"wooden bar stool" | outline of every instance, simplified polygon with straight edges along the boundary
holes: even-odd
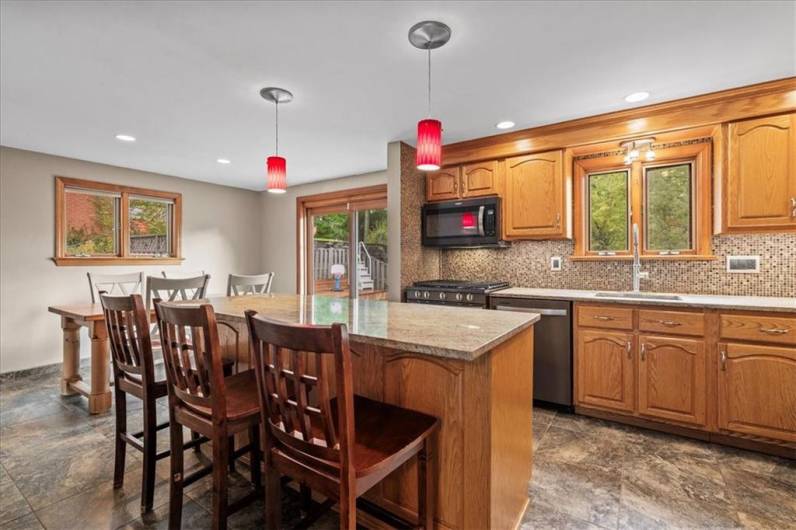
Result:
[[[255,373],[249,370],[224,378],[217,322],[211,305],[204,304],[200,306],[168,303],[154,300],[168,384],[171,438],[170,511],[169,528],[180,529],[184,487],[213,471],[213,499],[212,528],[226,529],[228,516],[254,501],[262,490],[261,479],[260,418]],[[211,439],[213,464],[184,477],[182,425]],[[255,489],[243,498],[228,504],[228,463],[247,452],[250,456],[252,482]],[[250,444],[235,451],[230,446],[231,436],[248,430]]]
[[[434,494],[435,480],[432,473],[432,444],[439,426],[438,419],[428,415],[358,396],[353,393],[351,354],[346,326],[337,323],[330,326],[292,325],[258,316],[255,311],[247,311],[246,315],[255,367],[265,448],[266,474],[265,514],[268,530],[280,528],[280,475],[286,475],[326,497],[326,506],[339,502],[340,529],[356,529],[357,498],[413,457],[418,458],[418,521],[403,523],[433,529],[435,498]],[[402,520],[400,516],[389,514],[392,520]],[[333,369],[329,370],[324,361],[331,361]],[[367,509],[369,504],[362,502],[360,508]],[[381,509],[371,514],[379,518]]]
[[[109,296],[100,290],[99,297],[102,305],[111,345],[114,386],[116,423],[115,434],[114,488],[122,488],[124,479],[126,448],[128,444],[143,453],[141,513],[151,511],[153,504],[156,461],[169,456],[170,451],[157,452],[157,431],[169,426],[168,422],[156,424],[156,400],[167,395],[166,380],[157,380],[154,371],[154,362],[148,320],[141,295],[119,296]],[[143,400],[143,430],[135,433],[127,433],[126,398],[128,394]],[[197,438],[190,442],[187,447],[199,446],[207,438]]]

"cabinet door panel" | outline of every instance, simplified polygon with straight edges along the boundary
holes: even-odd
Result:
[[[634,383],[633,336],[629,333],[578,329],[576,348],[577,378],[577,400],[579,405],[594,406],[624,412],[632,412],[634,408]]]
[[[565,229],[563,157],[561,150],[507,159],[506,163],[505,218],[506,236],[516,238],[565,237]]]
[[[500,168],[500,164],[496,161],[489,161],[480,163],[465,165],[462,169],[462,197],[474,197],[498,194],[499,190]]]
[[[796,229],[796,113],[731,123],[729,129],[727,192],[727,221],[728,229]]]
[[[639,413],[647,416],[702,426],[706,425],[707,373],[705,347],[703,340],[645,335],[640,335],[639,340]]]
[[[435,172],[426,173],[426,198],[428,201],[449,200],[459,198],[459,190],[460,168],[444,168]]]
[[[731,342],[719,344],[720,356],[718,371],[718,425],[720,429],[732,432],[765,437],[796,443],[796,349],[784,347],[758,346]]]

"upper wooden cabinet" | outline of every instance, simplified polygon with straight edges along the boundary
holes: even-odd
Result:
[[[461,195],[463,198],[493,195],[499,193],[500,185],[500,173],[499,175],[500,163],[497,161],[488,161],[486,162],[464,165],[461,170]]]
[[[537,239],[563,238],[567,236],[565,188],[563,154],[561,150],[547,152],[506,159],[506,177],[504,203],[504,234],[507,239]]]
[[[426,173],[426,198],[429,202],[445,200],[451,200],[499,194],[501,186],[501,161],[488,161],[440,169],[439,171]]]
[[[459,191],[459,185],[461,170],[458,166],[451,168],[444,168],[434,172],[430,172],[426,174],[426,197],[427,201],[431,201],[450,200],[460,198]]]
[[[723,195],[725,222],[724,230],[730,232],[796,230],[796,113],[730,123],[728,128],[725,191]]]

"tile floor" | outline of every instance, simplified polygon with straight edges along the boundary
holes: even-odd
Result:
[[[530,506],[523,519],[523,528],[796,528],[796,462],[692,441],[639,429],[537,408],[534,413],[535,457],[533,479],[529,486]],[[119,490],[112,489],[113,415],[88,416],[83,397],[60,398],[57,373],[49,372],[0,382],[0,529],[43,529],[166,528],[168,515],[168,460],[159,462],[154,512],[143,517],[139,515],[141,459],[135,451],[129,450],[125,486]],[[182,528],[209,528],[210,486],[209,476],[186,490]],[[262,506],[260,502],[231,517],[230,528],[258,528],[262,526]],[[294,501],[288,497],[283,507],[283,522],[295,521],[298,512]],[[245,466],[239,466],[240,473],[233,476],[233,497],[245,487]],[[139,402],[130,398],[129,424],[142,421]],[[331,514],[320,521],[317,527],[336,528],[336,518]],[[186,461],[198,465],[198,459],[189,451]],[[167,447],[167,430],[159,442]],[[166,407],[160,407],[165,419]]]

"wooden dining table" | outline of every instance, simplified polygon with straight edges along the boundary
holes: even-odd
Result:
[[[80,394],[88,398],[88,410],[90,414],[100,414],[109,410],[112,404],[110,368],[110,347],[105,320],[101,304],[84,303],[69,305],[59,305],[47,307],[49,312],[59,315],[63,336],[63,360],[60,393],[64,396]],[[223,316],[219,315],[220,331],[221,336],[235,328],[238,341],[223,337],[222,349],[225,357],[234,358],[237,370],[249,363],[242,359],[240,353],[247,351],[245,335],[240,339],[241,323],[224,321]],[[90,365],[90,380],[86,383],[80,373],[80,327],[87,327],[91,344]],[[154,319],[154,309],[149,316]]]

